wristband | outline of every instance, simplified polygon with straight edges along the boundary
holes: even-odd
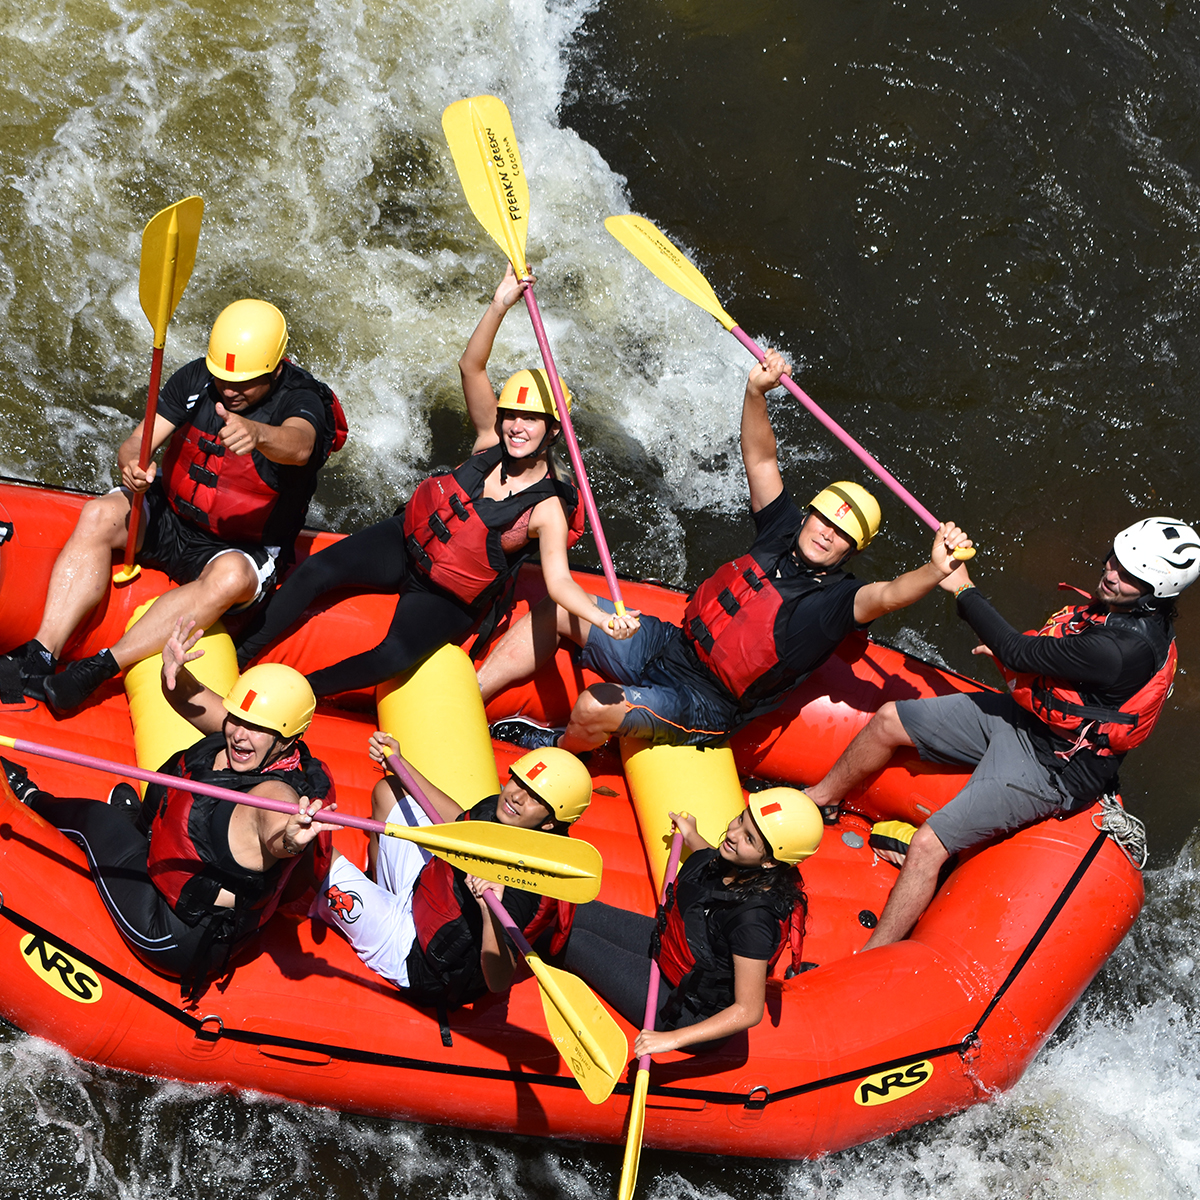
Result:
[[[973,589],[976,585],[972,582],[969,581],[959,586],[954,592],[953,595],[956,600],[961,594],[967,590]]]

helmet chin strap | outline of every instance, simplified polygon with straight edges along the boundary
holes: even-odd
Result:
[[[791,555],[794,563],[800,568],[817,573],[826,573],[830,571],[839,569],[852,557],[858,552],[857,547],[851,547],[833,566],[816,566],[808,562],[799,549],[799,532],[792,546]]]
[[[551,422],[547,421],[546,430],[541,441],[536,448],[532,455],[527,456],[523,459],[517,459],[510,455],[503,434],[501,434],[502,457],[500,467],[500,480],[501,486],[507,484],[510,473],[518,463],[535,459],[551,446],[557,439],[559,431],[557,431],[551,436],[550,429]]]

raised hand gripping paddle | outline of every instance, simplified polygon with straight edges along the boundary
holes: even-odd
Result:
[[[600,1104],[610,1095],[628,1059],[628,1044],[625,1036],[592,991],[578,977],[542,962],[494,893],[488,892],[485,898],[490,908],[525,957],[538,983],[547,1027],[564,1060],[590,1102]],[[441,823],[442,819],[399,756],[394,754],[385,760],[408,792],[435,824]]]
[[[144,471],[149,464],[162,369],[163,352],[167,327],[193,270],[204,203],[200,196],[192,196],[163,209],[148,222],[143,232],[139,279],[139,299],[154,335],[148,395],[139,456],[139,468]],[[114,574],[114,584],[129,583],[141,573],[134,561],[142,510],[142,496],[136,495],[132,498],[124,563]]]
[[[584,903],[598,896],[602,866],[599,853],[588,843],[537,831],[481,822],[446,825],[438,829],[406,827],[322,809],[316,820],[411,841],[478,877],[573,903]],[[0,736],[0,744],[18,751],[246,805],[290,815],[298,811],[297,804],[244,793],[38,743]]]
[[[639,1057],[630,1111],[628,1129],[617,1200],[631,1200],[635,1188],[643,1139],[651,1057],[644,1055]],[[652,959],[643,1028],[653,1030],[656,1022],[661,975],[657,961]],[[663,880],[660,907],[666,903],[668,891],[676,879],[682,848],[682,831],[676,827]]]
[[[510,116],[504,103],[495,96],[483,95],[452,103],[443,113],[443,128],[465,195],[474,215],[506,254],[519,280],[528,281],[530,273],[525,256],[529,206],[528,186]],[[626,612],[613,564],[561,386],[532,285],[529,281],[523,294],[548,377],[563,433],[612,599],[618,616]]]
[[[721,305],[711,286],[701,273],[661,231],[647,219],[634,214],[607,217],[604,225],[610,234],[662,281],[715,318],[761,362],[765,356],[761,347],[743,331]],[[940,523],[902,484],[812,400],[787,374],[780,381],[822,425],[832,433],[932,529],[937,530]],[[953,552],[954,558],[963,561],[973,558],[974,548],[959,548]]]

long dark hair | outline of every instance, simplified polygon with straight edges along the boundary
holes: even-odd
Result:
[[[732,880],[724,886],[732,893],[748,896],[768,895],[782,916],[798,907],[803,914],[807,914],[807,898],[799,870],[795,865],[774,863],[770,866],[744,867],[735,868]],[[727,873],[730,864],[719,858],[714,861],[714,869],[723,874]]]

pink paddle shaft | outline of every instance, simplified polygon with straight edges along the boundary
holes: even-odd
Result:
[[[807,408],[809,412],[862,461],[864,465],[880,479],[932,529],[937,530],[940,523],[899,481],[831,418],[799,387],[789,375],[784,375],[779,382]],[[736,324],[730,331],[761,363],[766,355],[761,347]]]
[[[157,409],[164,351],[163,347],[153,347],[152,362],[148,390],[148,398],[139,454],[139,467],[144,472],[150,462],[153,432]],[[143,505],[143,498],[139,493],[132,496],[124,563],[126,568],[133,566]]]
[[[442,818],[420,788],[397,754],[391,754],[386,759],[387,765],[397,777],[411,796],[420,806],[434,824],[442,823]],[[489,890],[483,895],[491,910],[522,953],[527,956],[533,953],[532,947],[493,892]]]
[[[657,960],[652,958],[651,962],[643,1029],[654,1031],[657,1014],[661,975]],[[682,831],[677,827],[674,834],[664,879],[660,905],[666,902],[667,890],[674,882],[677,874],[682,848]],[[651,1055],[642,1055],[638,1061],[638,1071],[648,1071],[651,1064]]]
[[[623,612],[624,606],[611,555],[602,528],[597,507],[588,480],[577,439],[561,387],[544,326],[531,283],[526,280],[524,297],[548,376],[552,393],[566,440],[571,464],[576,476],[589,522],[613,603]]]
[[[126,776],[190,792],[289,815],[298,814],[298,806],[288,802],[244,793],[108,760],[20,739],[12,739],[12,745],[15,750],[113,774]],[[337,812],[321,810],[318,819],[322,822],[378,833],[386,832],[386,823]]]

